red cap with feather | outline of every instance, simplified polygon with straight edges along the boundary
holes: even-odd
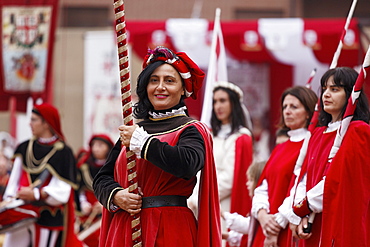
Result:
[[[163,46],[159,46],[153,50],[148,50],[148,54],[145,56],[143,64],[143,69],[148,65],[157,61],[163,61],[173,66],[179,73],[181,77],[184,81],[186,94],[186,97],[191,97],[196,100],[197,94],[201,87],[205,76],[204,72],[194,62],[191,58],[188,57],[186,53],[182,52],[175,53],[169,49]]]

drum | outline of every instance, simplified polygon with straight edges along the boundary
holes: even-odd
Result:
[[[13,200],[9,201],[5,201],[1,202],[0,209],[0,234],[7,232],[14,231],[20,228],[33,224],[38,218],[38,208],[30,204],[24,204],[24,200]]]

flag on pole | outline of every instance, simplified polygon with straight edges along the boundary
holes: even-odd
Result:
[[[348,102],[340,127],[337,132],[334,142],[329,155],[329,163],[333,159],[340,147],[343,139],[352,120],[354,113],[356,109],[357,100],[360,96],[363,85],[367,76],[370,71],[370,45],[365,56],[363,64],[352,91],[351,95],[348,100]]]
[[[225,48],[224,43],[222,31],[220,23],[220,19],[221,9],[217,7],[216,11],[213,31],[212,38],[210,56],[207,74],[205,89],[202,111],[201,117],[201,121],[205,123],[210,128],[210,122],[212,110],[212,106],[213,90],[214,84],[218,81],[228,81],[227,73],[226,56]]]
[[[2,39],[0,39],[0,111],[8,111],[9,99],[14,96],[17,102],[16,106],[16,110],[26,112],[28,97],[40,98],[45,102],[52,102],[52,71],[53,51],[59,0],[30,0],[26,1],[22,0],[0,0],[0,31]]]

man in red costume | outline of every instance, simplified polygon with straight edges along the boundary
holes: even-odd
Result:
[[[120,126],[121,134],[121,140],[116,143],[106,163],[94,179],[94,190],[97,197],[104,207],[100,246],[133,246],[131,220],[140,214],[142,243],[146,247],[166,247],[181,246],[186,247],[221,246],[220,214],[215,167],[212,152],[212,138],[205,125],[187,116],[187,109],[183,101],[185,97],[195,98],[205,75],[192,60],[184,53],[174,53],[165,47],[159,47],[149,53],[144,62],[144,68],[138,78],[137,93],[140,101],[135,105],[134,115],[138,119],[144,119],[134,126]],[[141,193],[135,194],[128,192],[126,153],[125,147],[121,149],[122,144],[136,153],[137,178]],[[192,194],[196,181],[196,173],[201,170],[200,182],[199,213],[197,222],[193,213],[187,206],[187,198]]]
[[[40,105],[35,105],[32,111],[31,121],[30,125],[32,130],[33,137],[19,145],[16,150],[14,164],[9,183],[4,196],[4,200],[15,201],[20,204],[29,205],[34,209],[38,216],[36,223],[27,225],[18,230],[7,233],[3,246],[35,246],[39,247],[54,246],[82,246],[74,234],[74,208],[73,204],[74,195],[73,191],[77,188],[75,181],[76,177],[76,168],[75,159],[71,150],[64,141],[64,136],[61,129],[58,110],[50,104],[45,103]]]

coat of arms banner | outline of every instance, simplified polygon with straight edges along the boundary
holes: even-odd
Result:
[[[41,98],[45,101],[49,100],[51,91],[52,57],[56,16],[58,5],[56,0],[41,1],[36,0],[24,2],[15,0],[7,0],[0,2],[1,12],[1,34],[2,38],[1,45],[1,55],[0,60],[1,64],[0,73],[0,87],[1,103],[0,110],[7,110],[6,106],[9,97],[15,96],[17,100],[17,109],[22,111],[27,107],[25,103],[28,97]]]

